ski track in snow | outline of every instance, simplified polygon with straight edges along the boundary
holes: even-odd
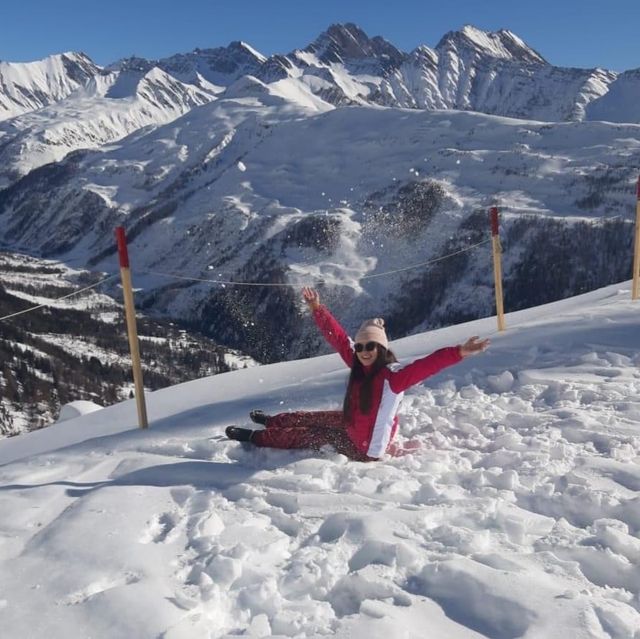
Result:
[[[235,637],[431,637],[450,639],[640,638],[640,357],[635,329],[634,309],[620,297],[613,305],[581,310],[596,342],[577,345],[555,328],[575,325],[576,315],[558,312],[495,342],[489,354],[413,389],[406,395],[394,454],[377,464],[354,463],[328,449],[320,452],[258,449],[224,439],[220,422],[211,425],[212,399],[193,396],[205,425],[172,423],[146,432],[131,431],[53,451],[0,467],[0,624],[14,637],[161,637],[165,639]],[[331,401],[339,403],[341,383],[326,382],[324,358],[264,369],[285,379],[286,365],[299,372],[298,382],[317,371],[318,398],[331,388]],[[437,333],[452,342],[473,328],[455,327]],[[237,418],[261,396],[236,402]],[[290,409],[304,393],[290,383]],[[617,325],[616,337],[606,341],[610,325]],[[95,414],[81,418],[89,429]]]

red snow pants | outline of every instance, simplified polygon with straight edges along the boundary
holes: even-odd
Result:
[[[318,411],[316,412],[295,412],[278,414],[267,419],[265,430],[255,431],[251,440],[256,446],[286,449],[310,449],[317,450],[326,445],[331,445],[337,452],[346,456],[355,461],[371,461],[375,460],[358,450],[347,434],[342,411]]]

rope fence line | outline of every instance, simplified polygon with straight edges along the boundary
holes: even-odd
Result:
[[[171,273],[145,269],[142,269],[137,272],[188,281],[218,284],[226,286],[273,287],[302,288],[303,284],[277,283],[269,283],[238,281],[189,277]],[[360,277],[359,280],[364,280],[376,278],[398,273],[422,267],[439,262],[452,257],[474,249],[480,246],[491,242],[491,238],[482,241],[437,258],[408,266],[383,272]]]
[[[491,242],[491,239],[489,238],[443,256],[417,264],[381,273],[363,276],[359,279],[371,279],[397,273],[406,271],[436,263],[452,257],[474,249],[480,246]]]
[[[218,284],[226,286],[273,287],[303,288],[303,284],[249,282],[245,281],[217,280],[191,277],[151,270],[142,269],[137,272],[188,281]],[[371,279],[407,271],[433,264],[474,249],[490,242],[489,238],[443,256],[405,267],[374,274],[362,276],[359,280]],[[52,304],[86,292],[118,277],[118,274],[113,274],[91,285],[57,298],[52,298],[46,302],[5,316],[0,317],[1,322],[21,315],[47,307]]]
[[[53,303],[64,300],[94,288],[108,281],[118,277],[118,275],[111,275],[92,285],[83,288],[60,297],[49,299],[48,302],[35,306],[4,316],[0,317],[0,321],[3,321],[33,311],[49,306]]]

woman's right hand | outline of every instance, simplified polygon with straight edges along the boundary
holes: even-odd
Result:
[[[318,293],[315,289],[308,287],[304,287],[302,290],[303,298],[308,306],[312,311],[316,309],[320,306],[320,298]]]

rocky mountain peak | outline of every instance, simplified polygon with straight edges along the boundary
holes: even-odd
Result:
[[[259,63],[266,61],[266,57],[258,51],[245,42],[243,41],[232,41],[227,48],[229,52],[255,59]]]
[[[225,47],[208,48],[204,49],[196,48],[191,54],[177,54],[169,58],[162,60],[163,63],[169,62],[175,59],[180,59],[187,58],[204,60],[210,64],[222,64],[226,66],[232,61],[236,66],[245,65],[257,66],[265,62],[266,57],[245,42],[241,41],[232,41]]]
[[[487,32],[470,25],[465,25],[461,30],[448,32],[440,41],[436,47],[437,52],[454,49],[461,53],[467,50],[485,57],[508,60],[531,64],[548,64],[544,58],[517,36],[510,31],[503,29],[496,32]]]
[[[380,36],[370,37],[359,27],[351,22],[344,24],[333,24],[323,33],[305,50],[315,53],[322,62],[329,63],[341,63],[351,60],[359,60],[369,58],[380,58],[385,60],[402,61],[405,55],[390,43]]]
[[[84,84],[93,77],[104,72],[102,68],[94,63],[89,56],[82,52],[69,52],[60,55],[60,59],[69,78],[79,84]]]
[[[151,70],[156,65],[147,59],[134,56],[133,56],[119,60],[108,68],[113,71],[126,72],[131,72],[140,74],[144,74]]]
[[[196,48],[193,52],[185,54],[177,54],[159,61],[158,66],[169,73],[174,75],[183,81],[197,83],[197,74],[215,83],[226,85],[245,74],[256,74],[261,66],[266,61],[266,57],[244,42],[240,41],[233,41],[227,47],[208,48],[204,49]]]

